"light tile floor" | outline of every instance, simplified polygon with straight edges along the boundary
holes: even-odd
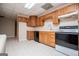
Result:
[[[6,52],[7,52],[9,56],[67,56],[55,50],[55,48],[50,47],[40,43],[36,42],[32,40],[33,41],[27,41],[29,40],[19,42],[18,40],[14,39],[8,39],[6,45]]]

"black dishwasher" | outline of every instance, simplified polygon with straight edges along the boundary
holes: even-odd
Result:
[[[34,40],[37,42],[39,42],[39,31],[34,31]]]

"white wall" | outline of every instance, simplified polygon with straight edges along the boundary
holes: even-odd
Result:
[[[0,18],[0,34],[6,34],[8,38],[9,37],[15,37],[15,20],[7,18]]]

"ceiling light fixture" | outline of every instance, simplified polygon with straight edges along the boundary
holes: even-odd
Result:
[[[37,3],[26,3],[25,6],[25,8],[30,9]]]

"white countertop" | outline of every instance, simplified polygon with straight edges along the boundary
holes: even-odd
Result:
[[[50,30],[26,30],[29,31],[49,31],[54,32],[58,32],[60,31]]]
[[[25,31],[48,31],[59,32],[59,30],[57,29],[28,29]]]

